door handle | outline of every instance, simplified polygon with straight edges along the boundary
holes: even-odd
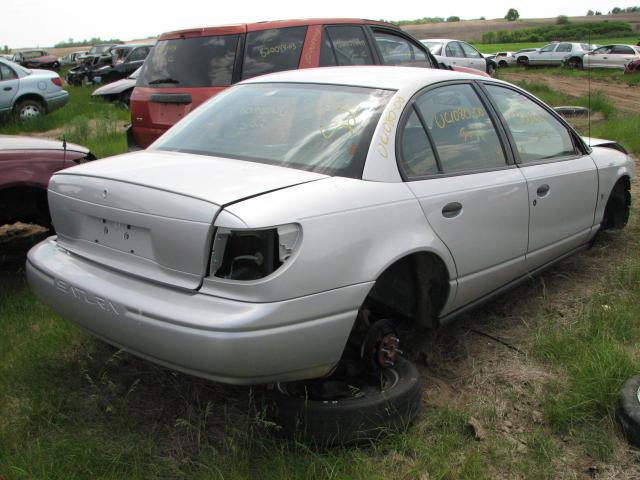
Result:
[[[442,215],[446,218],[452,218],[458,216],[462,211],[462,204],[458,202],[453,202],[446,205],[442,208]]]
[[[8,91],[12,90],[13,87],[4,87],[3,89],[4,91]]]
[[[540,186],[539,186],[537,190],[537,194],[539,197],[543,197],[547,195],[550,190],[550,186],[548,184],[544,184]]]

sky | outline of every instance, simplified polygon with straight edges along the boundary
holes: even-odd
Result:
[[[441,1],[376,0],[268,1],[245,0],[235,1],[189,0],[169,1],[155,0],[101,0],[97,1],[77,0],[0,0],[0,48],[7,44],[10,48],[49,47],[68,38],[81,39],[96,37],[129,40],[156,36],[165,31],[202,26],[296,18],[337,17],[397,20],[439,16],[444,17],[455,15],[465,19],[480,18],[502,18],[510,7],[517,8],[522,18],[554,17],[558,15],[584,15],[590,9],[605,13],[615,6],[626,7],[639,2],[627,4],[593,0],[578,1],[564,0],[546,1],[496,0],[489,2],[475,0]]]

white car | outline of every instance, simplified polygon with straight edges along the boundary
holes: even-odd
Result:
[[[592,51],[585,54],[581,58],[581,66],[585,68],[616,68],[624,70],[629,63],[640,59],[640,47],[636,46],[619,44],[613,44],[600,47]]]
[[[516,65],[517,63],[515,52],[507,51],[497,52],[495,55],[494,60],[499,68],[504,68]]]
[[[632,159],[616,143],[582,138],[551,109],[525,91],[505,82],[453,71],[405,67],[345,67],[288,71],[249,79],[217,95],[173,127],[146,150],[97,161],[60,171],[50,180],[48,198],[56,235],[34,247],[27,256],[28,281],[37,295],[61,315],[100,338],[148,360],[201,377],[232,384],[276,383],[282,423],[292,422],[301,411],[321,436],[361,429],[363,421],[400,425],[413,415],[420,402],[420,374],[399,352],[399,324],[436,328],[564,258],[589,247],[599,229],[623,228],[629,215],[629,186],[634,174]]]
[[[486,59],[476,48],[465,42],[451,39],[425,39],[421,41],[431,52],[440,64],[450,67],[463,67],[472,68],[492,75],[495,71],[496,66],[495,62]]]
[[[590,51],[593,46],[585,43],[565,42],[550,43],[536,51],[519,53],[516,57],[517,64],[525,66],[530,65],[536,65],[557,66],[562,65],[566,58],[573,56],[578,56]]]

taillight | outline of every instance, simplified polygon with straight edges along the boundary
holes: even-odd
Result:
[[[60,87],[62,87],[62,79],[59,77],[53,77],[55,78],[51,78],[52,83]]]
[[[233,230],[222,228],[218,228],[215,235],[211,257],[210,274],[220,278],[235,280],[254,280],[266,277],[275,271],[290,259],[299,243],[301,230],[297,224],[291,224],[268,229],[248,230]]]

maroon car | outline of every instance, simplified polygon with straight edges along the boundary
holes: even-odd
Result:
[[[26,68],[34,68],[58,70],[60,66],[58,58],[52,55],[49,55],[45,50],[26,50],[26,51],[15,52],[13,59],[14,62],[19,64]]]
[[[627,74],[640,74],[640,60],[636,60],[631,62],[626,66],[624,73]]]
[[[62,141],[48,140],[30,137],[10,136],[0,135],[0,226],[19,221],[50,227],[51,221],[47,201],[47,189],[49,180],[52,174],[59,170],[95,159],[87,148],[66,142],[66,148]]]

